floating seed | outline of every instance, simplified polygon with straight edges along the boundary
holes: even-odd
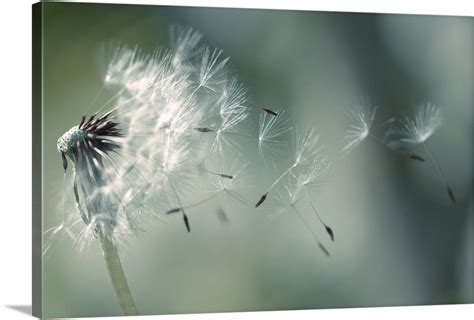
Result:
[[[450,198],[453,203],[456,203],[456,200],[454,194],[452,190],[448,185],[447,187],[447,191]]]
[[[198,127],[194,129],[196,130],[203,133],[213,132],[215,131],[211,129],[206,127]]]
[[[183,213],[183,220],[187,230],[189,232],[191,231],[187,215]]]
[[[270,109],[266,108],[263,108],[261,109],[269,114],[274,115],[272,116],[276,116],[278,115],[277,112],[274,111]]]
[[[263,195],[262,196],[259,200],[255,206],[256,208],[260,206],[266,199],[268,195],[268,192]]]
[[[321,250],[321,252],[322,250],[324,254],[329,257],[330,255],[329,251],[319,242],[318,241],[318,245]]]
[[[415,160],[424,162],[426,160],[420,156],[416,154],[410,153],[409,156],[409,158]]]
[[[326,232],[328,233],[332,241],[334,241],[334,235],[333,231],[329,226],[325,225],[324,224]]]

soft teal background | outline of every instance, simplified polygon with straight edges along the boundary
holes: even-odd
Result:
[[[395,115],[411,115],[415,103],[430,101],[441,106],[445,119],[444,125],[429,142],[458,198],[457,205],[451,205],[432,166],[403,160],[373,142],[367,141],[347,157],[335,163],[327,183],[314,199],[320,211],[332,225],[336,235],[336,242],[330,246],[332,258],[326,259],[291,211],[270,219],[271,207],[260,210],[236,205],[229,210],[230,223],[224,226],[215,218],[215,202],[192,211],[193,233],[186,234],[180,220],[171,218],[144,226],[146,231],[122,249],[123,263],[140,314],[321,308],[453,303],[473,302],[473,233],[472,192],[473,28],[472,18],[304,12],[288,11],[46,3],[44,7],[44,229],[59,223],[62,188],[62,164],[56,149],[56,138],[78,122],[100,88],[105,64],[100,53],[104,44],[117,42],[149,49],[166,44],[169,26],[175,24],[189,25],[203,32],[205,41],[230,55],[233,68],[248,88],[252,104],[286,108],[295,126],[315,126],[321,133],[329,154],[336,155],[348,124],[344,114],[347,106],[368,96],[380,106],[378,120]],[[60,242],[44,260],[43,294],[44,314],[49,317],[115,315],[120,312],[97,244],[81,254],[68,242]],[[247,192],[251,205],[261,193]]]

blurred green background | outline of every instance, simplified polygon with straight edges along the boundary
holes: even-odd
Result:
[[[125,271],[140,314],[153,314],[431,304],[474,302],[473,252],[474,219],[472,210],[473,46],[473,18],[454,17],[175,7],[111,5],[68,3],[44,3],[44,230],[61,221],[62,163],[56,149],[56,139],[78,122],[101,87],[105,63],[100,57],[102,45],[116,42],[151,50],[159,46],[167,46],[169,28],[173,23],[194,27],[203,33],[205,42],[230,56],[233,69],[248,88],[252,105],[287,109],[293,126],[318,128],[329,155],[337,155],[347,128],[346,107],[368,97],[380,107],[377,120],[413,114],[413,105],[430,101],[442,107],[445,125],[428,141],[459,201],[452,206],[433,167],[404,159],[368,140],[347,157],[337,160],[323,189],[313,196],[318,209],[335,231],[337,241],[329,246],[332,256],[326,259],[291,210],[270,220],[272,205],[255,211],[252,205],[268,182],[250,186],[258,191],[248,195],[250,207],[235,206],[228,209],[230,223],[222,225],[215,215],[215,202],[197,208],[190,214],[194,231],[187,235],[179,218],[166,218],[164,223],[150,222],[143,233],[121,251]],[[43,295],[45,317],[107,316],[120,313],[98,244],[81,254],[71,243],[65,241],[55,246],[44,260]]]

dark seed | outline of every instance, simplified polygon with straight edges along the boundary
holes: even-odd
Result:
[[[420,156],[416,154],[411,153],[410,155],[409,153],[409,158],[415,160],[424,162],[426,160]]]
[[[318,245],[321,250],[321,252],[322,250],[324,254],[329,257],[330,255],[329,251],[319,242],[318,241]]]
[[[225,223],[229,222],[229,220],[226,213],[225,212],[222,208],[219,208],[217,211],[217,216],[221,223]]]
[[[209,128],[203,127],[198,127],[194,129],[200,132],[206,133],[215,131]]]
[[[179,212],[183,209],[179,208],[174,208],[169,210],[165,213],[167,214],[170,214]]]
[[[255,206],[256,208],[258,207],[266,200],[268,193],[265,193],[259,200]]]
[[[233,176],[231,175],[224,174],[220,174],[218,175],[224,178],[233,179]]]
[[[65,153],[62,152],[61,155],[63,164],[64,172],[68,171],[67,170],[68,164],[67,159]]]
[[[123,177],[127,175],[129,173],[135,168],[135,164],[131,165],[127,168],[127,169],[122,176]]]
[[[326,232],[328,233],[332,241],[334,241],[334,234],[332,230],[329,226],[325,225]]]
[[[270,109],[266,108],[263,108],[261,109],[269,114],[274,115],[272,116],[277,116],[278,114],[274,111]]]
[[[82,129],[82,127],[85,121],[86,117],[84,116],[83,116],[79,125],[79,129]]]
[[[191,231],[187,215],[183,213],[183,220],[185,224],[187,231],[189,232]]]
[[[448,185],[447,190],[448,194],[450,198],[453,203],[456,203],[456,200],[453,192],[451,188]]]

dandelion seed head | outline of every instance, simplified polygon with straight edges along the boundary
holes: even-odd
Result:
[[[65,211],[75,218],[73,222],[66,220],[68,227],[61,225],[51,230],[51,234],[66,233],[73,236],[75,244],[82,250],[95,238],[99,229],[106,229],[106,236],[119,245],[125,242],[126,238],[140,231],[141,221],[150,217],[159,217],[158,208],[165,207],[168,203],[181,204],[179,197],[185,189],[190,189],[196,175],[196,163],[209,156],[209,151],[218,150],[223,155],[224,145],[237,152],[239,144],[235,139],[249,114],[246,89],[235,76],[230,75],[227,67],[229,58],[223,57],[222,51],[200,45],[201,34],[192,29],[176,27],[171,30],[170,50],[161,48],[150,52],[143,51],[135,47],[116,46],[109,61],[104,79],[104,91],[114,95],[91,116],[84,117],[80,123],[68,130],[58,139],[57,148],[62,157],[65,171],[69,160],[74,166],[67,172],[72,174],[72,181],[69,187],[71,200]],[[233,168],[232,172],[222,171],[233,179],[218,175],[214,187],[225,192],[226,196],[245,201],[236,191],[239,173]],[[211,147],[200,142],[202,132],[195,128],[207,128],[212,139]]]
[[[77,126],[74,126],[70,129],[59,138],[57,142],[57,148],[58,152],[63,153],[70,153],[72,147],[85,137],[85,132]]]

